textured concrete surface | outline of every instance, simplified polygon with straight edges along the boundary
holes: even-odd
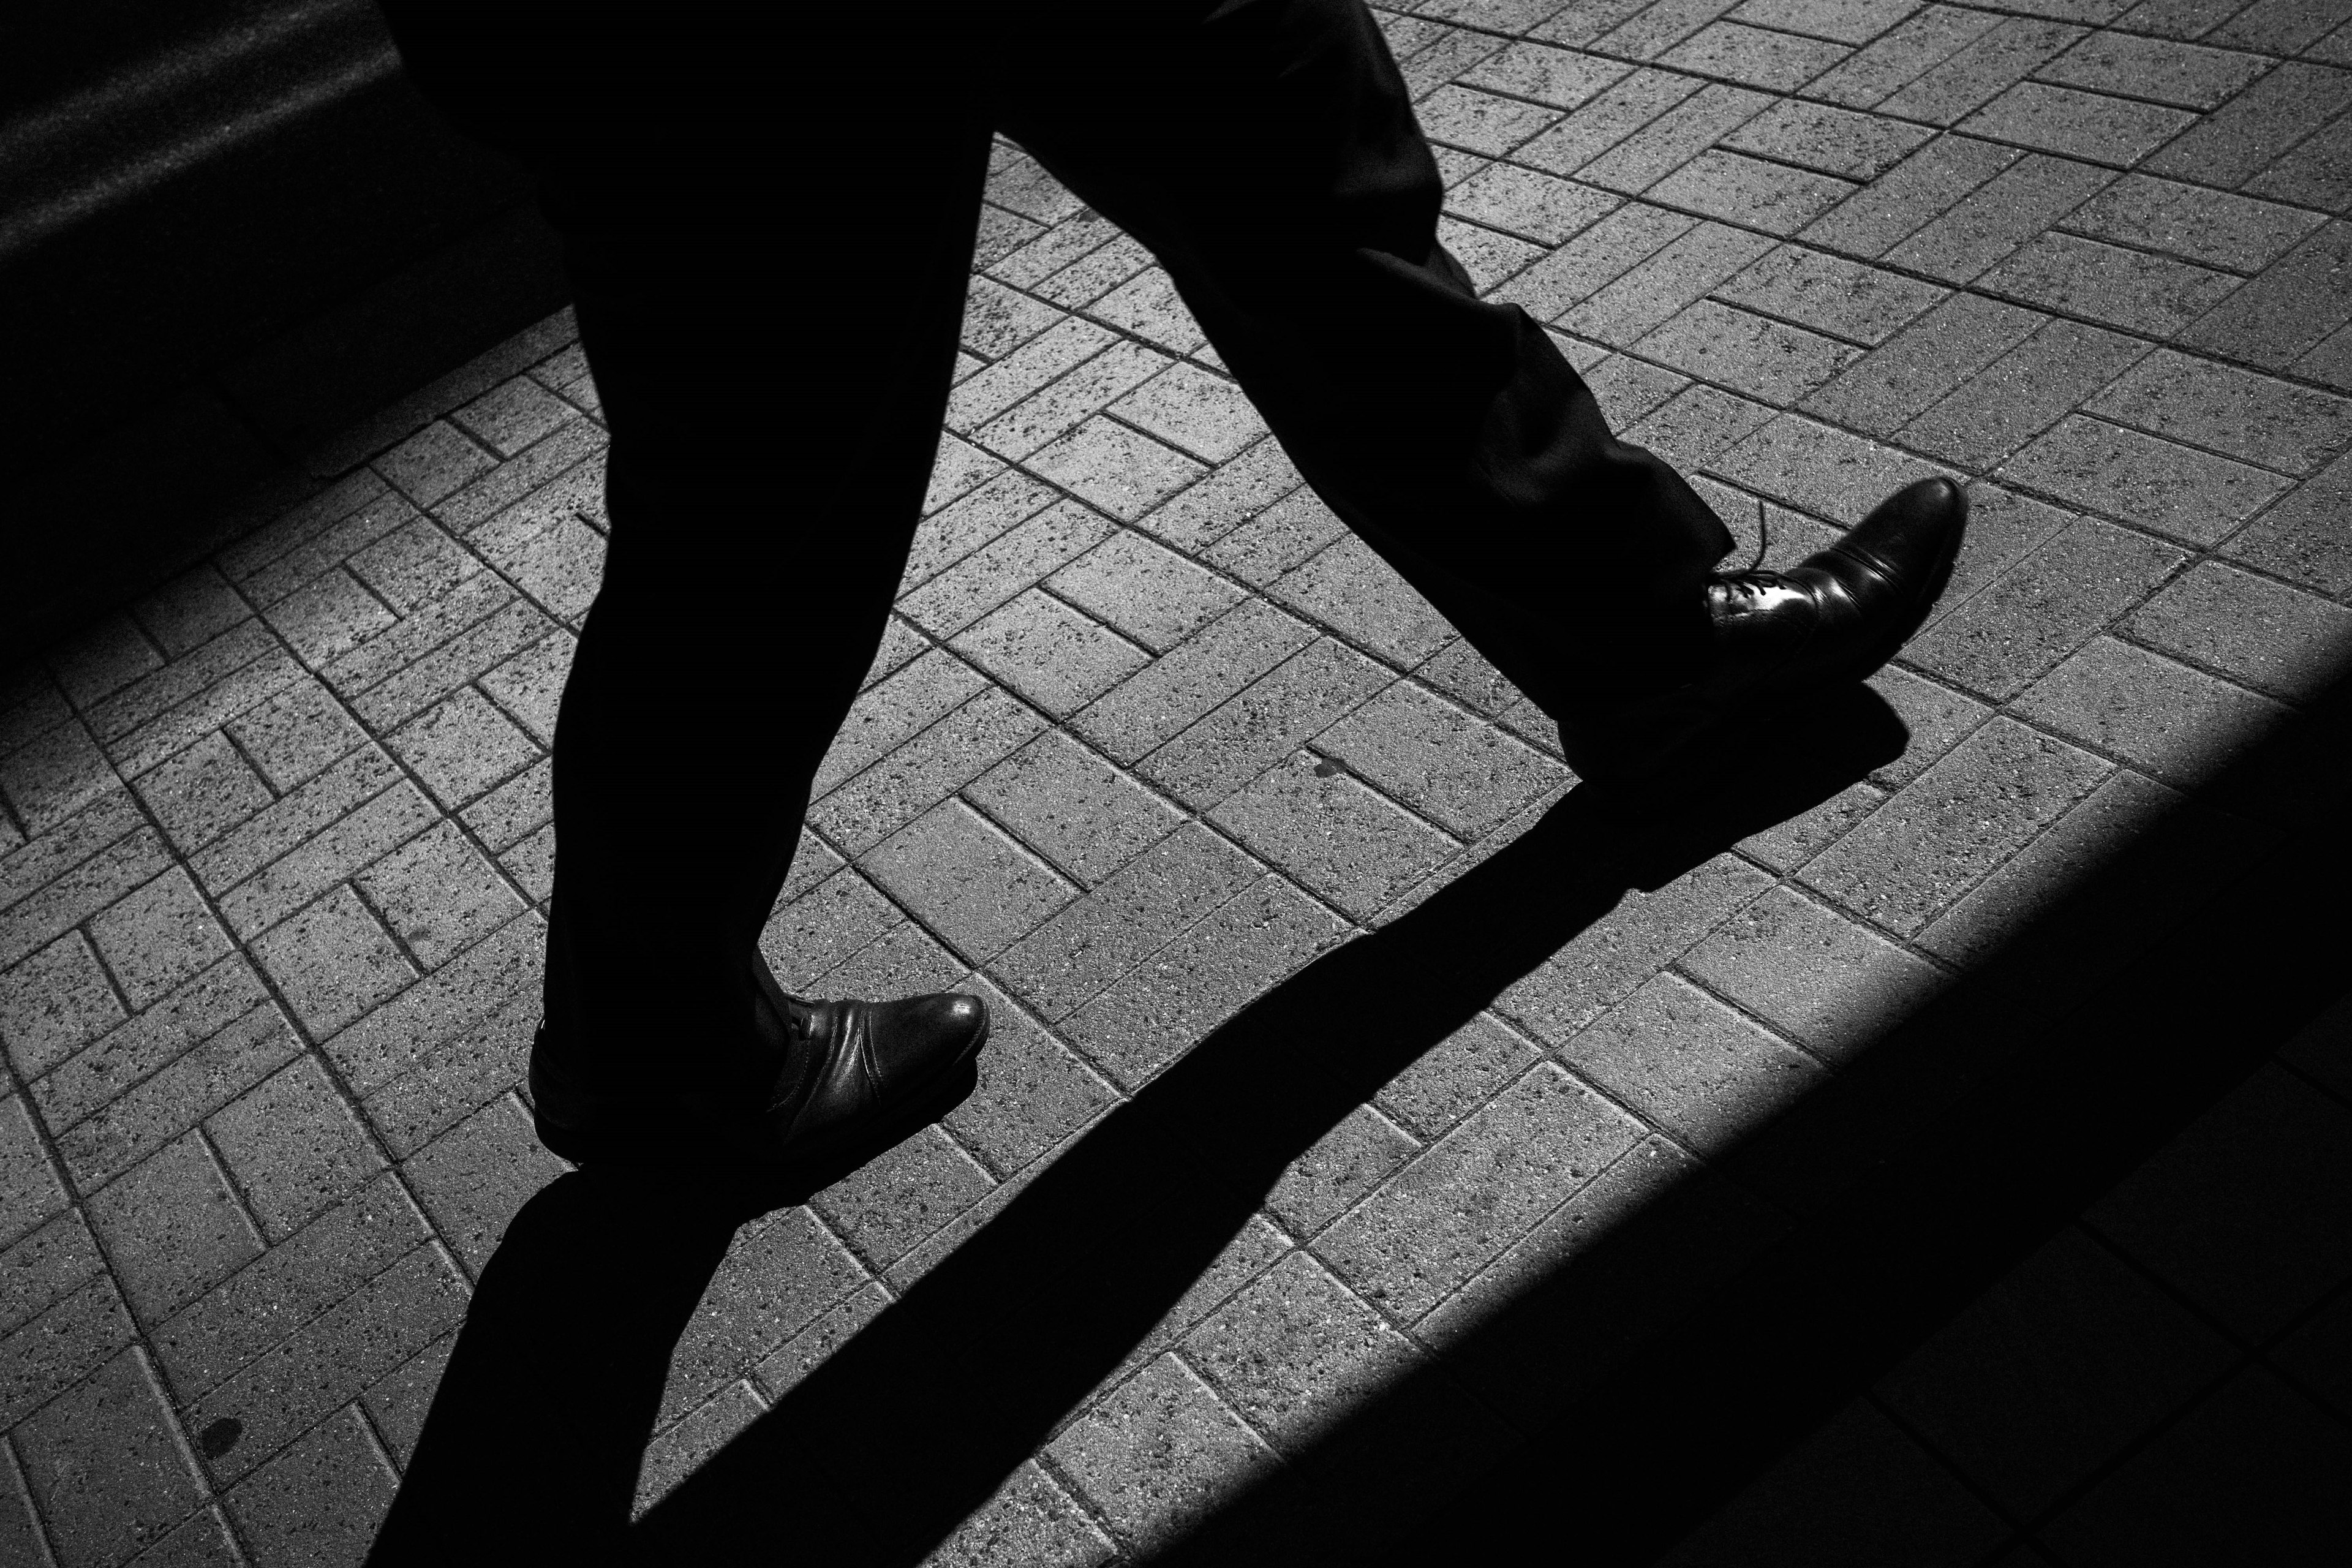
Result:
[[[2352,653],[2351,29],[2341,4],[2050,0],[2004,10],[1880,0],[1435,0],[1381,13],[1452,190],[1444,234],[1485,289],[1549,323],[1622,429],[1683,465],[1750,548],[1760,507],[1780,560],[1803,552],[1907,478],[1945,470],[1970,481],[1979,520],[1939,619],[1875,685],[1914,731],[1909,752],[1831,802],[1616,908],[1310,1149],[1156,1336],[940,1552],[942,1563],[1094,1563],[1132,1557],[1294,1458],[1384,1379],[1448,1361],[1462,1324],[1820,1083],[2328,684]],[[533,1142],[520,1092],[551,852],[546,759],[558,689],[604,552],[598,401],[562,317],[345,437],[349,474],[314,494],[257,498],[202,567],[8,678],[0,707],[0,1553],[10,1562],[355,1562],[387,1501],[478,1273],[518,1205],[562,1167]],[[906,1288],[976,1215],[1255,994],[1455,875],[1574,783],[1539,717],[1305,491],[1148,256],[1006,144],[992,175],[957,389],[898,621],[826,773],[766,948],[786,984],[825,994],[981,984],[1004,1021],[973,1100],[856,1178],[744,1232],[677,1363],[642,1494],[658,1496]],[[2189,1458],[2288,1416],[2336,1430],[2314,1396],[2330,1319],[2296,1339],[2278,1311],[2342,1283],[2256,1289],[2221,1245],[2170,1238],[2127,1194],[2021,1271],[2012,1289],[2128,1314],[2167,1268],[2205,1271],[2114,1350],[2154,1405],[2245,1361]],[[2070,1465],[2120,1451],[2106,1426],[2055,1458],[1989,1450],[1937,1412],[1937,1353],[1831,1431],[1967,1562],[1997,1552],[2062,1497],[2125,1508]],[[1517,1392],[1464,1366],[1444,1416],[1396,1441],[1471,1457],[1509,1445]],[[2343,1146],[2344,1078],[2289,1057],[2248,1094]]]

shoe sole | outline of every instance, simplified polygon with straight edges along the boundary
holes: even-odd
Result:
[[[977,1089],[977,1058],[992,1034],[992,1020],[984,1018],[979,1032],[962,1053],[898,1106],[870,1121],[856,1123],[823,1142],[771,1152],[759,1147],[753,1137],[732,1148],[717,1142],[708,1129],[688,1124],[606,1131],[564,1127],[534,1107],[533,1129],[543,1148],[575,1165],[689,1165],[754,1173],[764,1178],[787,1179],[797,1173],[822,1169],[847,1151],[870,1151],[869,1159],[941,1118]]]

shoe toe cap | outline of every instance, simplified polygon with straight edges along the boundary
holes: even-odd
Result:
[[[986,1037],[989,1017],[984,1001],[973,994],[948,993],[916,997],[885,1005],[872,1037],[879,1070],[891,1080],[903,1082],[929,1078],[973,1051]]]

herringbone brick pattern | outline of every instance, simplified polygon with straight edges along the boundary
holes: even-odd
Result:
[[[1133,1556],[1286,1457],[1370,1382],[1432,1361],[1493,1300],[1818,1083],[2323,685],[2352,652],[2352,6],[2336,0],[2047,0],[2006,7],[1858,0],[1432,0],[1381,14],[1451,187],[1444,236],[1486,291],[1548,322],[1622,430],[1683,466],[1744,540],[1793,559],[1905,479],[1941,470],[1969,479],[1979,521],[1938,621],[1875,684],[1915,731],[1908,755],[1828,805],[1622,904],[1312,1149],[1151,1341],[939,1555],[942,1563],[1098,1563]],[[562,317],[348,437],[351,470],[0,691],[0,1558],[354,1563],[393,1489],[475,1277],[518,1205],[562,1167],[534,1144],[520,1094],[551,852],[546,761],[557,693],[604,552],[598,402]],[[743,1233],[677,1363],[642,1492],[658,1496],[944,1253],[957,1225],[1287,973],[1440,883],[1572,784],[1544,721],[1305,489],[1149,256],[1006,144],[992,175],[957,383],[923,527],[883,659],[831,759],[765,949],[787,986],[835,995],[977,986],[1003,1021],[972,1101],[852,1179]],[[1421,1439],[1459,1453],[1499,1448],[1527,1412],[1465,1367],[1456,1419]],[[1987,1551],[2018,1523],[1970,1501]]]

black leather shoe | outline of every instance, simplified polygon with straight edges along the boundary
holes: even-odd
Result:
[[[941,1116],[972,1091],[977,1057],[990,1032],[985,1004],[969,994],[938,994],[891,1002],[813,1001],[789,995],[766,982],[769,1009],[780,1021],[782,1044],[774,1066],[736,1090],[666,1091],[657,1086],[591,1086],[565,1066],[542,1024],[531,1051],[530,1079],[538,1136],[548,1150],[579,1165],[599,1163],[751,1166],[771,1171],[815,1170],[856,1149],[876,1153]]]
[[[1566,760],[1581,778],[1606,784],[1643,783],[1689,758],[1695,744],[1739,722],[1767,720],[1830,688],[1863,680],[1890,659],[1922,625],[1947,585],[1964,534],[1969,503],[1960,487],[1946,479],[1916,481],[1885,500],[1842,539],[1787,572],[1747,571],[1712,576],[1705,586],[1717,651],[1705,674],[1676,689],[1608,706],[1591,705],[1558,716]]]

